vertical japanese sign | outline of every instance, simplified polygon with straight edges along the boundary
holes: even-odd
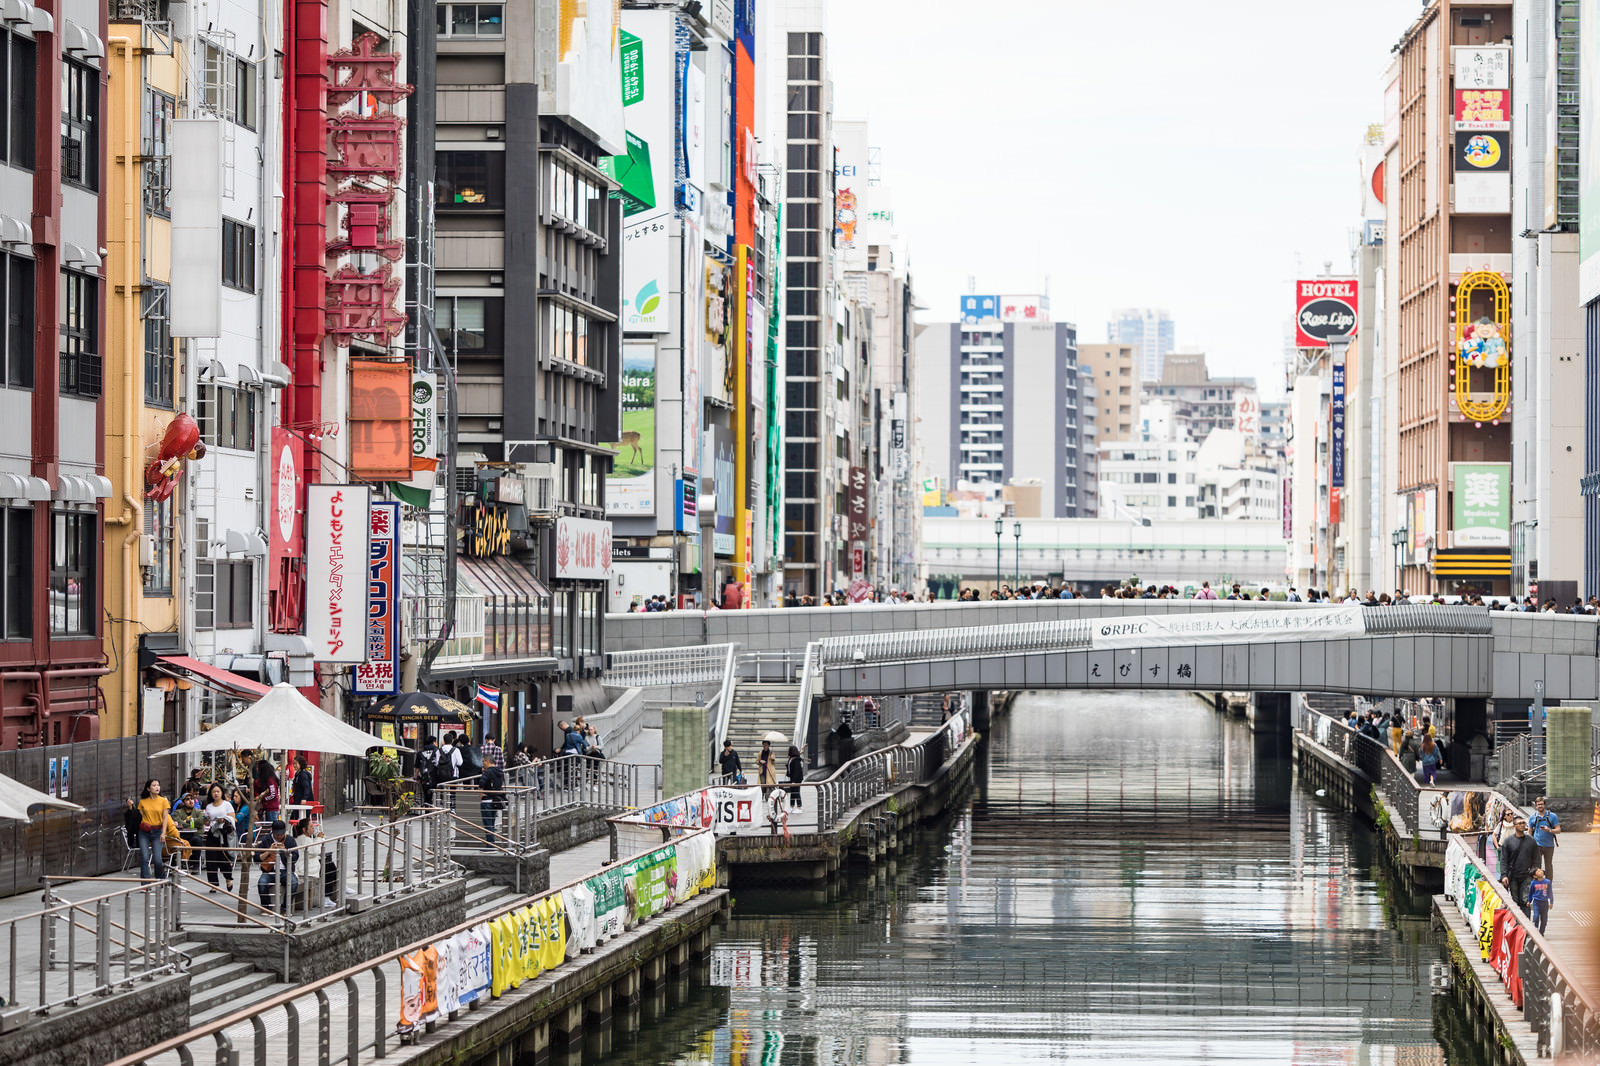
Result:
[[[562,516],[556,522],[556,561],[555,576],[560,579],[605,580],[609,577],[612,549],[612,522]]]
[[[355,664],[351,692],[364,695],[389,695],[398,691],[399,630],[398,621],[398,594],[400,561],[399,502],[376,502],[371,504],[369,514],[369,552],[366,628],[366,662]]]
[[[1282,480],[1281,499],[1280,497],[1282,538],[1286,543],[1293,540],[1293,476],[1285,476]]]
[[[325,484],[306,487],[306,634],[315,662],[358,663],[366,660],[367,569],[370,491],[366,486]]]
[[[890,446],[891,468],[891,477],[897,481],[905,481],[910,475],[908,436],[908,395],[903,390],[895,393],[891,402]]]
[[[851,466],[849,473],[849,480],[847,496],[848,518],[848,540],[853,544],[867,544],[870,538],[870,521],[869,478],[866,469],[859,466]]]
[[[1234,409],[1234,429],[1246,438],[1257,438],[1260,432],[1260,404],[1256,394],[1249,390],[1240,390],[1235,394]]]
[[[1345,432],[1346,368],[1344,363],[1333,365],[1330,406],[1330,485],[1339,488],[1345,486]]]

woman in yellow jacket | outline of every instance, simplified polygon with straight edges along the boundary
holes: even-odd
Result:
[[[141,877],[149,881],[152,877],[152,869],[156,878],[165,878],[164,843],[167,827],[171,825],[170,812],[170,802],[162,795],[159,779],[149,779],[143,788],[140,798],[135,805],[139,815],[138,837],[141,867]]]

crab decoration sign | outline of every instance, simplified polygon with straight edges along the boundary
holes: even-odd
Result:
[[[155,458],[145,467],[144,476],[146,485],[145,498],[159,502],[165,501],[172,496],[177,486],[177,475],[185,460],[198,460],[206,454],[206,447],[200,440],[199,426],[193,417],[185,412],[180,412],[172,419],[156,449]]]

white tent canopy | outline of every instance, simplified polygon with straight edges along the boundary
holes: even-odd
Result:
[[[150,757],[241,749],[310,751],[361,756],[374,746],[409,750],[404,745],[375,736],[339,721],[308,700],[298,689],[287,683],[279,683],[255,703],[226,722],[180,745],[155,754]]]
[[[47,806],[73,811],[83,811],[83,807],[65,800],[55,798],[46,793],[34,789],[4,775],[0,775],[0,818],[21,821],[30,821],[29,808],[37,806]]]

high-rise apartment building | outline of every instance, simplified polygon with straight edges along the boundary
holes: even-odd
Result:
[[[1511,592],[1510,512],[1513,421],[1528,405],[1513,402],[1511,361],[1523,341],[1512,329],[1513,251],[1526,225],[1513,210],[1511,137],[1522,110],[1510,107],[1513,19],[1511,2],[1453,3],[1437,0],[1427,6],[1398,42],[1387,95],[1383,175],[1387,281],[1384,361],[1393,415],[1389,514],[1403,589],[1408,593],[1476,591],[1503,594]],[[1545,106],[1524,92],[1524,106]]]
[[[1115,310],[1106,331],[1109,343],[1131,345],[1136,351],[1138,376],[1141,381],[1155,381],[1162,377],[1166,356],[1175,349],[1175,324],[1165,310],[1150,308],[1132,308]]]
[[[1203,353],[1183,352],[1166,355],[1161,378],[1144,382],[1145,402],[1156,400],[1166,402],[1170,439],[1186,439],[1201,445],[1214,429],[1238,428],[1242,403],[1257,404],[1256,379],[1244,377],[1216,378],[1211,376]]]
[[[1083,344],[1079,352],[1080,365],[1094,380],[1097,392],[1099,442],[1138,440],[1141,421],[1141,361],[1138,349],[1132,344],[1113,343],[1109,344]]]
[[[997,498],[1005,486],[1038,485],[1041,517],[1087,517],[1095,494],[1086,490],[1087,481],[1098,479],[1097,464],[1088,463],[1085,453],[1096,437],[1081,409],[1083,382],[1074,324],[1049,321],[1048,306],[1041,297],[962,296],[962,321],[925,327],[916,344],[923,412],[925,470],[955,486],[979,489]]]

